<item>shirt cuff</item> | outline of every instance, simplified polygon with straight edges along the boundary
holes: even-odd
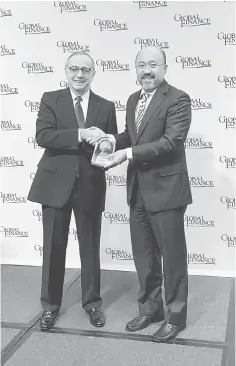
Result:
[[[78,142],[82,142],[80,135],[80,129],[78,129]]]
[[[131,147],[126,149],[127,155],[127,159],[129,160],[133,160],[133,156],[132,149]]]

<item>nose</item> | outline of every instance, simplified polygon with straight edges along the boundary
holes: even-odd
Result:
[[[144,74],[149,73],[151,72],[150,67],[149,65],[145,65],[144,70],[143,68],[143,72]]]
[[[79,76],[79,77],[83,76],[81,69],[79,69],[78,73],[77,71],[77,76]]]

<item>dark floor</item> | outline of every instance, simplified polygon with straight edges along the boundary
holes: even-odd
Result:
[[[18,366],[28,365],[97,366],[195,366],[235,366],[234,346],[235,342],[235,284],[234,279],[217,277],[189,276],[189,283],[188,320],[187,327],[175,341],[159,344],[151,342],[151,336],[161,324],[152,324],[143,331],[132,333],[125,332],[125,324],[137,315],[137,305],[136,300],[138,289],[138,283],[136,274],[132,272],[102,271],[102,286],[103,308],[106,318],[106,327],[99,329],[92,326],[81,307],[80,272],[74,269],[66,270],[63,305],[55,328],[46,334],[40,331],[38,321],[41,314],[41,307],[39,302],[41,281],[41,268],[33,267],[2,265],[2,301],[1,305],[2,319],[2,364]]]

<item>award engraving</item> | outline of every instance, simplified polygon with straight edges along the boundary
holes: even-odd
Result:
[[[114,152],[115,148],[115,141],[108,136],[106,136],[101,138],[96,142],[93,154],[91,161],[92,165],[94,165],[100,167],[106,167],[111,161],[112,153]]]

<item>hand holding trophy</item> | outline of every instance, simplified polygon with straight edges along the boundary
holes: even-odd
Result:
[[[95,146],[93,154],[91,161],[92,165],[104,168],[105,168],[112,163],[111,162],[115,148],[115,139],[108,135],[106,135],[98,140],[95,144]]]

